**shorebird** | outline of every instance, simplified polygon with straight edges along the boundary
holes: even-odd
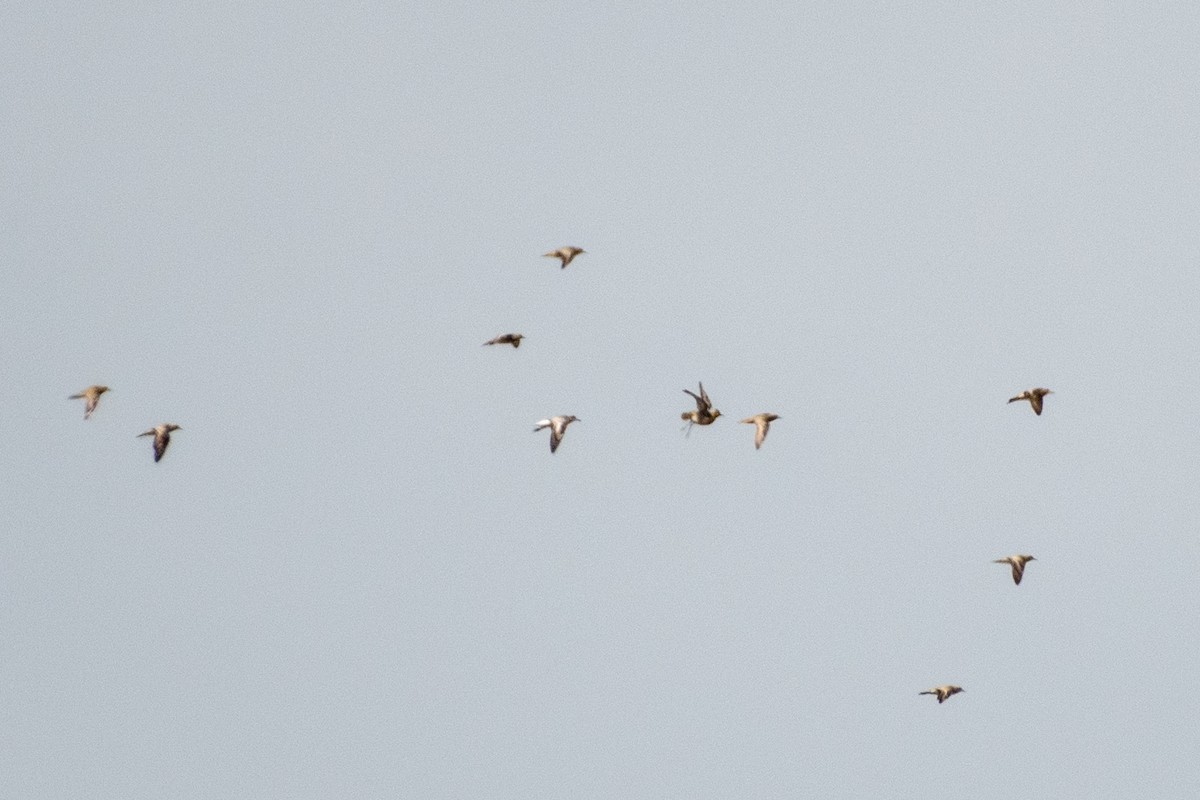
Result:
[[[483,346],[509,344],[511,344],[514,349],[519,348],[521,341],[524,337],[521,333],[508,333],[496,337],[484,343]]]
[[[1028,400],[1035,414],[1040,416],[1043,408],[1043,400],[1044,396],[1054,392],[1045,388],[1034,388],[1024,391],[1019,395],[1008,400],[1008,404],[1023,400]]]
[[[688,422],[687,430],[690,435],[691,425],[710,425],[721,415],[720,411],[713,408],[712,403],[701,382],[699,384],[700,394],[698,395],[685,388],[683,392],[691,396],[696,400],[697,410],[682,412],[681,419]]]
[[[170,442],[170,432],[181,429],[178,425],[170,423],[158,425],[151,429],[138,435],[138,437],[149,436],[153,435],[154,459],[157,463],[163,456]]]
[[[940,704],[944,702],[951,696],[964,691],[962,687],[951,685],[942,685],[934,688],[930,690],[919,693],[921,695],[936,695],[939,703]]]
[[[564,436],[566,429],[571,422],[580,421],[575,415],[568,415],[564,416],[556,416],[538,421],[533,432],[537,432],[548,427],[551,429],[550,447],[552,454],[556,451]]]
[[[565,269],[577,255],[587,253],[581,248],[572,246],[568,246],[543,254],[543,257],[553,257],[561,260],[561,269]]]
[[[109,390],[108,386],[93,385],[77,394],[72,395],[67,399],[85,399],[85,420],[89,419],[96,408],[101,395]]]
[[[1007,564],[1011,565],[1012,577],[1015,584],[1019,585],[1022,579],[1024,570],[1026,563],[1037,559],[1031,555],[1013,555],[1002,559],[996,559],[993,563]]]
[[[755,445],[756,449],[761,448],[769,429],[770,423],[780,418],[779,415],[771,413],[761,413],[741,420],[742,424],[753,424],[756,426]]]

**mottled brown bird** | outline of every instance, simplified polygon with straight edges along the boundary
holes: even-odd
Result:
[[[543,257],[551,257],[560,259],[561,263],[561,269],[565,269],[576,256],[587,253],[582,248],[571,246],[567,246],[543,254]]]
[[[761,448],[770,427],[770,423],[782,417],[772,413],[761,413],[741,420],[741,424],[753,424],[756,426],[755,445],[756,449]]]
[[[98,404],[101,395],[109,390],[109,386],[93,385],[77,394],[72,395],[67,399],[85,399],[85,420],[90,419]]]
[[[564,416],[556,416],[538,421],[534,430],[536,432],[549,427],[551,431],[550,446],[552,454],[555,453],[565,434],[566,429],[572,422],[580,421],[575,415],[566,415]]]
[[[1024,391],[1019,395],[1008,400],[1009,403],[1025,400],[1029,401],[1035,414],[1040,416],[1043,409],[1043,398],[1053,391],[1045,388],[1034,388]]]
[[[138,437],[149,436],[153,436],[154,459],[156,463],[161,460],[171,440],[171,432],[182,428],[178,425],[170,423],[158,425],[151,429],[138,435]]]
[[[944,702],[951,696],[964,691],[962,687],[951,685],[942,685],[934,688],[930,690],[919,693],[921,695],[936,695],[939,703],[940,704]]]
[[[714,408],[711,400],[704,389],[702,382],[699,382],[700,395],[686,389],[682,391],[695,399],[697,406],[697,410],[682,412],[681,419],[688,422],[687,430],[689,434],[692,425],[710,425],[721,415],[720,411]]]
[[[1013,555],[1005,558],[994,560],[993,563],[1008,564],[1011,566],[1012,576],[1014,583],[1019,585],[1021,582],[1026,563],[1037,559],[1031,555]]]
[[[508,333],[496,337],[484,343],[483,346],[496,345],[511,344],[514,349],[519,348],[522,339],[525,338],[522,334],[516,333]]]

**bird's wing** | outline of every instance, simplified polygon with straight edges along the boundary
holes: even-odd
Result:
[[[1015,584],[1019,585],[1023,576],[1024,564],[1019,560],[1015,560],[1011,563],[1012,567],[1012,576]]]
[[[703,413],[707,410],[706,405],[706,400],[701,396],[696,394],[688,389],[684,389],[683,392],[689,395],[695,399],[699,411]]]
[[[167,432],[155,435],[154,444],[155,463],[161,460],[170,442],[170,434]]]
[[[1032,395],[1029,399],[1036,415],[1041,415],[1043,408],[1043,397],[1038,395]]]

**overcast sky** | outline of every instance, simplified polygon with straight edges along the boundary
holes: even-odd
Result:
[[[1200,11],[1192,4],[1025,2],[977,11],[976,4],[764,3],[17,3],[0,9],[0,366],[7,401],[0,419],[0,796],[15,798],[1055,798],[1183,797],[1200,793],[1200,505],[1200,264]],[[700,380],[724,416],[685,437],[680,418]],[[555,456],[533,423],[554,413],[578,415]],[[182,425],[160,464],[137,434],[163,421]],[[70,395],[95,382],[112,387],[89,422]],[[742,418],[765,410],[781,414],[759,452]],[[1007,399],[1034,385],[1052,388],[1042,416]],[[1019,588],[995,558],[1036,554]],[[566,244],[587,249],[565,270],[540,254]],[[942,705],[917,693],[946,682],[967,689]],[[527,335],[519,350],[479,345],[506,331]]]

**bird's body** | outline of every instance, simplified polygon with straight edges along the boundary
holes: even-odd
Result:
[[[692,425],[699,425],[706,426],[712,424],[721,414],[720,410],[715,409],[701,382],[699,386],[700,391],[699,395],[687,389],[682,390],[696,400],[697,410],[682,412],[680,419],[689,422],[688,429],[689,434]]]
[[[565,415],[563,416],[556,416],[538,421],[534,430],[534,433],[549,427],[551,431],[550,446],[552,454],[555,453],[565,434],[566,428],[573,422],[580,420],[573,415]]]
[[[1048,389],[1039,387],[1027,390],[1015,397],[1009,399],[1008,403],[1026,400],[1029,402],[1036,415],[1041,415],[1043,408],[1043,398],[1047,395],[1054,392]]]
[[[761,413],[741,420],[741,424],[753,424],[756,426],[755,445],[756,449],[761,448],[769,429],[770,423],[780,418],[779,415],[771,413]]]
[[[950,696],[964,691],[962,687],[951,685],[941,685],[930,690],[919,693],[921,695],[936,695],[939,704],[944,703]]]
[[[573,246],[567,246],[543,254],[543,257],[551,257],[560,259],[561,263],[561,269],[565,269],[575,257],[586,252],[581,248]]]
[[[167,423],[158,425],[151,429],[138,435],[139,437],[148,436],[153,436],[154,459],[156,463],[161,460],[170,442],[170,435],[172,431],[181,429],[181,427],[175,424]]]
[[[496,345],[511,344],[514,349],[519,348],[522,339],[525,338],[522,334],[516,333],[508,333],[496,337],[484,343],[483,346]]]
[[[1020,585],[1022,578],[1026,563],[1036,559],[1033,555],[1014,555],[995,560],[993,563],[1008,564],[1011,566],[1013,580],[1016,585]]]
[[[78,394],[72,395],[67,399],[85,399],[85,420],[89,419],[96,408],[101,395],[109,390],[108,386],[92,385]]]

